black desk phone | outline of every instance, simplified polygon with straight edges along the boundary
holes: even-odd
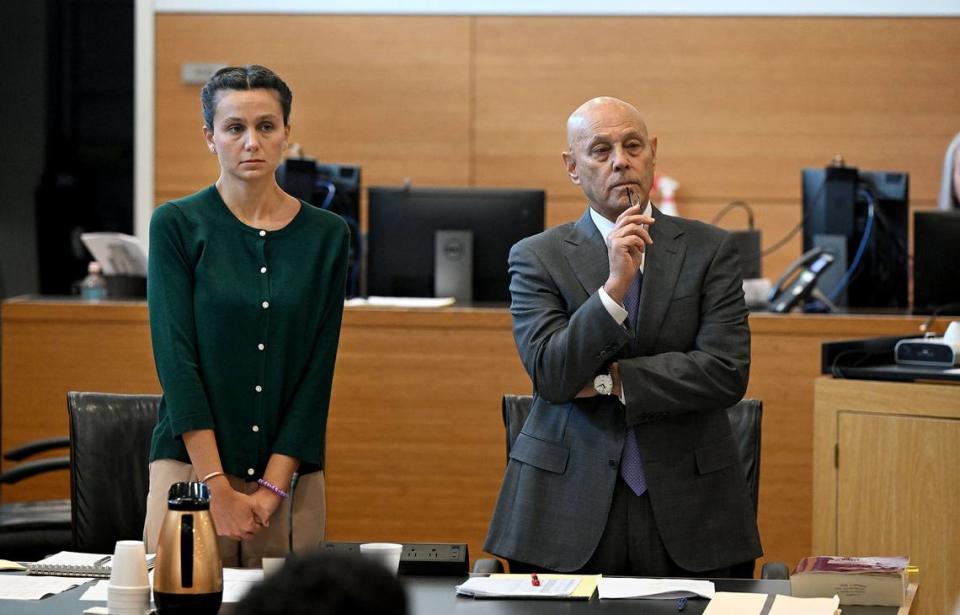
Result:
[[[796,305],[801,305],[811,297],[821,301],[830,308],[832,304],[816,287],[816,282],[819,277],[834,261],[834,257],[820,247],[815,247],[803,254],[790,264],[774,285],[768,297],[771,312],[786,313],[792,310]]]

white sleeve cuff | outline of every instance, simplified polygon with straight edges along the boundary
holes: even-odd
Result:
[[[603,287],[601,286],[598,291],[601,301],[608,312],[611,316],[618,324],[622,325],[628,316],[627,310],[610,297]]]

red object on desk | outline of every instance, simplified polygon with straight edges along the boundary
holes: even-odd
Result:
[[[538,587],[542,584],[541,583],[537,575],[537,573],[533,572],[535,573],[531,573],[531,582],[532,586]]]

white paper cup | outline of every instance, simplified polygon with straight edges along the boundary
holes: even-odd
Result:
[[[150,586],[138,588],[126,587],[116,587],[108,584],[108,612],[112,615],[144,615],[147,611],[149,607],[150,591]]]
[[[264,579],[274,574],[282,568],[286,561],[286,558],[280,557],[264,557],[262,560],[262,568]]]
[[[360,545],[360,551],[363,556],[379,563],[395,576],[397,575],[403,545],[396,543],[365,543]]]
[[[125,587],[108,585],[108,594],[122,600],[140,599],[145,593],[149,599],[151,588],[149,585],[144,587]]]
[[[118,587],[140,588],[149,586],[145,549],[143,541],[117,541],[113,557],[110,563],[111,569],[110,585]]]

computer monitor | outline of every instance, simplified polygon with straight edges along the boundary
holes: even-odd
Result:
[[[509,302],[507,257],[513,243],[544,230],[545,191],[525,189],[372,187],[367,191],[369,196],[366,274],[368,295],[419,297],[453,296],[463,303],[504,305]]]
[[[914,313],[925,313],[960,314],[960,284],[957,280],[957,272],[960,268],[960,209],[947,211],[914,211]]]
[[[351,244],[346,291],[348,297],[358,296],[360,292],[360,277],[362,259],[360,213],[360,196],[361,170],[359,166],[330,163],[318,163],[313,158],[288,158],[277,170],[277,181],[286,192],[315,206],[328,210],[341,216],[349,224],[351,235]]]
[[[803,251],[818,247],[834,256],[833,266],[818,280],[818,289],[837,306],[853,308],[906,308],[908,282],[907,234],[909,177],[906,172],[860,171],[854,167],[830,166],[823,169],[802,169],[803,199]]]

